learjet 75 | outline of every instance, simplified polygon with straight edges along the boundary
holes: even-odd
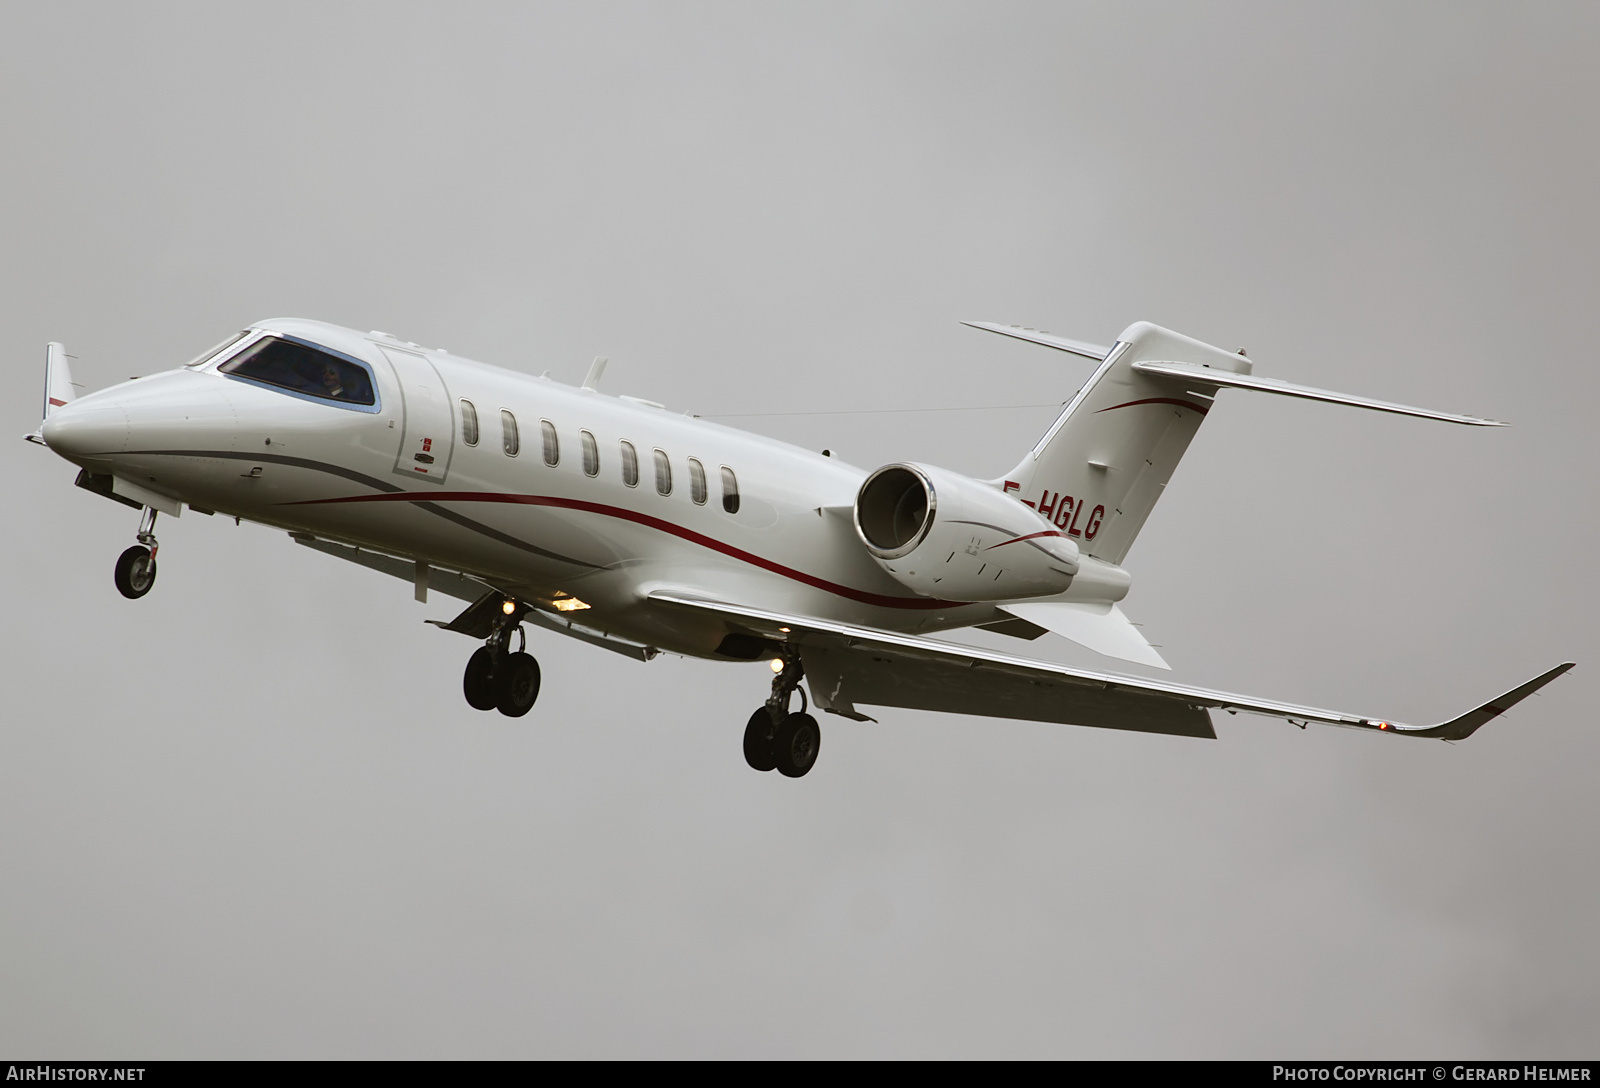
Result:
[[[597,358],[581,388],[486,365],[395,338],[302,319],[262,320],[184,366],[78,397],[61,344],[48,346],[43,424],[29,438],[79,466],[77,486],[140,511],[136,542],[116,562],[115,585],[126,598],[143,597],[157,577],[157,514],[220,514],[284,529],[299,545],[409,581],[422,602],[432,590],[468,603],[451,621],[428,621],[481,642],[465,664],[464,697],[473,708],[519,717],[535,705],[542,673],[526,646],[528,624],[645,662],[662,652],[771,667],[770,695],[745,724],[742,749],[749,766],[800,778],[815,765],[822,734],[812,709],[863,722],[862,706],[889,706],[1214,739],[1213,709],[1445,740],[1460,740],[1573,666],[1567,662],[1443,724],[1419,726],[1021,657],[933,636],[970,627],[1028,640],[1053,632],[1102,655],[1162,669],[1167,665],[1118,607],[1132,585],[1123,560],[1221,390],[1258,391],[1482,427],[1495,421],[1391,404],[1255,376],[1250,358],[1139,322],[1106,348],[1015,326],[968,324],[1087,359],[1096,368],[1035,445],[1003,477],[985,481],[928,463],[894,462],[868,472],[835,458],[598,389],[605,361]]]

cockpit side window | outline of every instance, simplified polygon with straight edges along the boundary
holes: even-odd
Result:
[[[244,330],[215,345],[185,364],[185,368],[195,368],[214,358],[246,337],[250,335],[251,330]]]
[[[257,341],[219,367],[219,371],[230,376],[273,387],[302,397],[337,403],[347,406],[370,408],[376,405],[376,396],[370,371],[354,359],[292,339],[271,336]]]

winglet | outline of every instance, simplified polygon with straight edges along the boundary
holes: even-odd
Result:
[[[76,393],[72,379],[67,355],[62,344],[52,341],[47,347],[45,394],[42,417],[47,418],[54,408],[63,406],[76,398]]]
[[[41,422],[49,417],[55,409],[69,403],[76,398],[76,385],[72,380],[66,352],[62,344],[51,341],[47,346],[44,401],[41,416]],[[38,427],[32,432],[22,437],[26,440],[42,446],[47,445]]]
[[[1430,728],[1396,730],[1403,731],[1405,735],[1450,740],[1461,740],[1471,735],[1477,729],[1574,667],[1575,663],[1566,662],[1516,688],[1451,721]]]

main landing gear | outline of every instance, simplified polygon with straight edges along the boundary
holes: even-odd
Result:
[[[114,576],[115,584],[122,595],[130,599],[137,599],[148,593],[156,578],[156,556],[159,546],[153,532],[157,511],[149,506],[143,508],[140,526],[136,539],[139,543],[123,552],[116,563]]]
[[[540,668],[535,658],[526,652],[526,636],[520,624],[513,624],[508,619],[497,623],[493,634],[469,659],[463,679],[463,689],[467,701],[473,708],[484,711],[497,709],[506,716],[519,717],[529,713],[538,696],[541,682]],[[511,632],[514,626],[520,639],[518,652],[508,652]]]
[[[766,704],[753,713],[744,731],[743,744],[745,760],[756,771],[778,770],[784,777],[801,778],[814,766],[820,750],[820,729],[816,719],[806,712],[805,695],[801,690],[802,710],[797,713],[788,713],[790,694],[798,689],[804,671],[798,652],[787,646],[781,650],[781,669],[772,681],[772,692]]]

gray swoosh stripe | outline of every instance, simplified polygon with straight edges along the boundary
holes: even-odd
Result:
[[[195,457],[209,457],[280,464],[334,475],[385,493],[402,492],[404,488],[386,481],[330,463],[278,454],[212,450],[128,450],[124,455]],[[591,569],[603,569],[599,565],[573,558],[536,546],[430,502],[420,501],[413,504],[418,508],[493,540],[548,559]]]
[[[455,512],[443,508],[432,502],[418,501],[413,504],[421,509],[497,541],[541,556],[571,564],[598,570],[601,566],[572,558],[541,548],[489,527]]]

